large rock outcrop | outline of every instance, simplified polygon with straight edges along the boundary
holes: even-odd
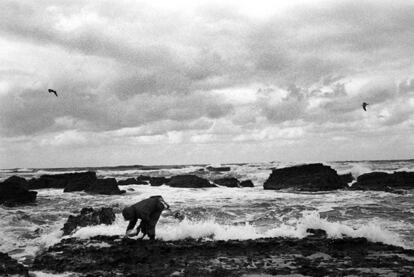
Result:
[[[254,187],[254,185],[252,181],[250,180],[244,180],[240,182],[240,187]]]
[[[346,185],[340,178],[336,171],[329,166],[318,163],[314,164],[308,164],[276,169],[274,169],[269,177],[264,184],[264,189],[271,189],[275,190],[286,189],[291,189],[303,191],[326,191],[344,188]]]
[[[5,180],[4,181],[4,182],[13,183],[17,185],[19,185],[27,189],[29,189],[28,182],[25,178],[13,175]]]
[[[169,178],[163,177],[151,177],[149,181],[151,186],[160,186],[165,184],[169,182],[170,180]]]
[[[23,277],[29,276],[28,270],[26,267],[19,263],[15,260],[11,258],[8,254],[0,252],[0,276],[19,276]]]
[[[130,178],[118,180],[118,186],[129,185],[148,185],[152,177],[140,175],[136,178]],[[167,180],[163,178],[162,180],[166,181]]]
[[[208,166],[205,168],[209,171],[214,172],[227,172],[231,170],[232,169],[228,166],[224,166],[216,167],[212,166]]]
[[[141,183],[145,182],[149,182],[151,178],[150,176],[143,175],[139,175],[136,179],[137,181]]]
[[[36,179],[31,179],[29,182],[29,189],[57,188],[61,188],[68,192],[71,191],[79,191],[84,190],[87,186],[96,181],[97,177],[95,172],[90,171],[86,172],[64,173],[63,174],[43,175]]]
[[[105,178],[103,179],[98,179],[94,182],[85,188],[85,192],[87,192],[93,194],[98,194],[113,195],[125,193],[124,189],[121,191],[118,186],[115,178]]]
[[[13,206],[23,204],[32,203],[36,201],[37,191],[30,191],[27,189],[28,185],[26,180],[24,178],[13,176],[3,181],[5,182],[0,183],[0,203],[9,206]]]
[[[168,185],[172,187],[191,188],[198,188],[217,187],[213,184],[212,184],[207,180],[203,178],[193,175],[176,175],[178,176],[173,176],[167,184]]]
[[[389,173],[383,172],[374,172],[368,173],[361,175],[357,178],[357,182],[352,185],[349,189],[356,190],[366,190],[387,191],[392,192],[403,189],[403,190],[414,189],[414,172],[406,172],[402,171],[400,172]]]
[[[98,210],[94,210],[94,209],[90,207],[86,207],[81,210],[80,214],[76,216],[70,215],[67,221],[64,225],[62,229],[63,231],[63,235],[68,235],[70,234],[79,227],[83,227],[87,226],[103,224],[110,225],[114,222],[115,216],[114,212],[112,208],[102,208]]]
[[[343,183],[348,184],[352,182],[353,180],[354,182],[354,178],[352,174],[351,173],[347,173],[345,174],[340,174],[339,176]]]
[[[129,178],[125,179],[117,180],[118,186],[129,185],[138,184],[137,180],[134,178]]]
[[[411,276],[414,271],[414,251],[380,243],[369,242],[364,238],[327,239],[323,231],[313,230],[312,235],[302,239],[281,237],[239,241],[235,240],[223,241],[202,241],[189,239],[176,241],[159,241],[139,240],[127,238],[98,236],[88,240],[66,239],[51,247],[35,258],[32,270],[50,271],[50,273],[74,272],[84,276],[194,276],[274,276],[278,275],[289,276],[377,276],[381,273],[387,276]]]
[[[239,181],[239,180],[233,177],[227,177],[223,178],[215,179],[214,181],[217,185],[229,187],[239,187],[240,182]]]

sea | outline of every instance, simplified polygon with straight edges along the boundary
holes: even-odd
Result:
[[[325,229],[329,237],[337,238],[345,236],[354,237],[364,237],[371,241],[395,245],[414,250],[414,190],[399,194],[376,191],[354,191],[342,190],[326,192],[300,192],[263,190],[263,184],[273,169],[294,165],[297,163],[275,162],[259,163],[225,164],[231,168],[229,172],[215,173],[205,177],[230,176],[243,180],[251,179],[255,186],[251,188],[232,188],[222,187],[198,189],[176,188],[165,186],[155,187],[147,185],[131,185],[119,187],[127,192],[122,195],[92,195],[82,192],[64,193],[62,189],[39,189],[36,204],[14,207],[0,206],[0,251],[5,252],[23,264],[30,265],[38,252],[58,242],[63,238],[61,229],[69,216],[77,213],[84,207],[112,207],[117,215],[114,224],[83,227],[68,237],[75,237],[83,239],[98,235],[124,235],[128,222],[124,221],[121,214],[122,209],[152,195],[161,195],[173,210],[185,215],[185,219],[180,221],[167,213],[162,214],[156,230],[156,238],[164,240],[179,240],[189,238],[211,240],[226,240],[235,239],[244,240],[265,237],[290,237],[301,238],[307,236],[306,229],[311,228]],[[141,175],[160,176],[171,176],[181,174],[190,174],[205,169],[207,165],[151,166],[131,166],[80,168],[17,168],[0,170],[0,181],[14,175],[28,179],[45,174],[53,174],[94,170],[99,177],[112,177],[120,180]],[[375,171],[393,172],[398,171],[414,171],[414,160],[351,161],[325,162],[341,174],[350,173],[356,178],[362,174]]]

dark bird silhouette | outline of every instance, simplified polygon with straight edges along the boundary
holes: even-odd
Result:
[[[365,112],[366,110],[367,112],[366,108],[369,104],[365,102],[364,103],[363,101],[362,106]]]
[[[56,91],[51,89],[48,89],[49,94],[50,93],[54,93],[57,98],[58,96],[58,95]]]

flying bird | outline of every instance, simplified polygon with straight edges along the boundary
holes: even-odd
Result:
[[[367,111],[366,108],[369,104],[365,102],[362,103],[362,109],[363,107],[364,111]]]
[[[57,98],[58,96],[58,95],[56,91],[52,89],[48,89],[49,94],[50,93],[54,93]]]

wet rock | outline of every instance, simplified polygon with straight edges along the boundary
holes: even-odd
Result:
[[[240,182],[240,187],[254,187],[254,185],[252,181],[250,180],[245,180]]]
[[[193,175],[176,175],[178,176],[173,176],[167,184],[168,185],[172,187],[191,188],[198,188],[215,187],[215,185],[210,183],[209,181],[203,178]]]
[[[151,177],[149,181],[151,186],[160,186],[165,184],[169,182],[170,179],[165,177]]]
[[[226,177],[224,178],[215,179],[214,182],[215,183],[221,186],[232,187],[239,187],[240,181],[233,177]]]
[[[65,187],[64,192],[83,191],[89,186],[97,180],[96,173],[94,172],[84,172],[86,173],[75,174],[71,176],[67,176],[67,183]]]
[[[36,179],[34,178],[29,181],[29,189],[57,188],[63,188],[66,192],[73,191],[79,191],[83,190],[90,184],[94,182],[97,178],[95,172],[89,171],[87,172],[83,172],[69,173],[49,175],[43,175]]]
[[[308,228],[306,231],[306,232],[311,234],[312,236],[322,238],[326,238],[327,236],[327,234],[325,230],[320,229],[316,229]]]
[[[149,182],[151,178],[152,177],[144,175],[140,175],[135,179],[139,182]]]
[[[370,242],[363,238],[328,239],[322,236],[312,235],[302,239],[280,237],[251,240],[208,241],[187,239],[179,241],[159,241],[137,240],[115,236],[111,237],[98,236],[88,240],[79,240],[72,238],[63,240],[35,258],[32,270],[46,270],[56,273],[61,273],[67,271],[89,276],[207,276],[277,275],[334,276],[365,276],[367,271],[382,270],[390,276],[410,276],[414,270],[414,251],[379,243]],[[100,247],[93,245],[105,245]]]
[[[357,178],[357,182],[352,185],[350,189],[355,190],[371,190],[393,192],[397,192],[397,193],[401,190],[414,189],[414,172],[405,172],[401,171],[401,172],[388,173],[384,172],[374,172],[368,173],[361,175]]]
[[[85,190],[87,192],[93,194],[101,194],[112,195],[125,193],[125,191],[121,191],[118,186],[115,178],[107,178],[103,179],[98,179],[93,183],[88,186]]]
[[[29,276],[27,268],[10,257],[8,254],[0,252],[0,276]]]
[[[137,184],[138,183],[136,179],[134,178],[129,178],[122,180],[118,180],[117,183],[118,181],[118,186],[129,185],[133,184]]]
[[[277,169],[273,169],[271,174],[264,184],[264,189],[271,189],[275,190],[286,189],[291,189],[303,191],[325,191],[345,188],[346,184],[343,183],[336,171],[329,166],[318,163],[316,164],[307,164]]]
[[[25,189],[29,189],[28,185],[28,181],[24,178],[17,176],[14,175],[3,181],[6,182],[13,183],[21,186],[27,188]]]
[[[211,166],[207,166],[206,168],[208,171],[217,172],[227,172],[231,170],[231,168],[227,166],[215,167]]]
[[[115,218],[114,212],[112,208],[102,208],[98,210],[94,210],[92,207],[87,207],[82,209],[79,215],[77,216],[70,215],[67,221],[64,225],[62,229],[63,231],[63,235],[68,235],[72,233],[76,229],[79,227],[83,227],[92,225],[96,225],[103,224],[110,225],[114,222]]]
[[[346,184],[348,184],[352,182],[353,180],[354,182],[354,178],[352,174],[350,173],[346,173],[348,174],[340,174],[339,176],[342,182]]]
[[[21,178],[16,176],[12,176],[4,181],[5,182],[0,183],[0,204],[8,206],[14,206],[22,204],[32,203],[36,201],[37,191],[30,191],[26,188],[28,187],[27,182],[24,178]]]

